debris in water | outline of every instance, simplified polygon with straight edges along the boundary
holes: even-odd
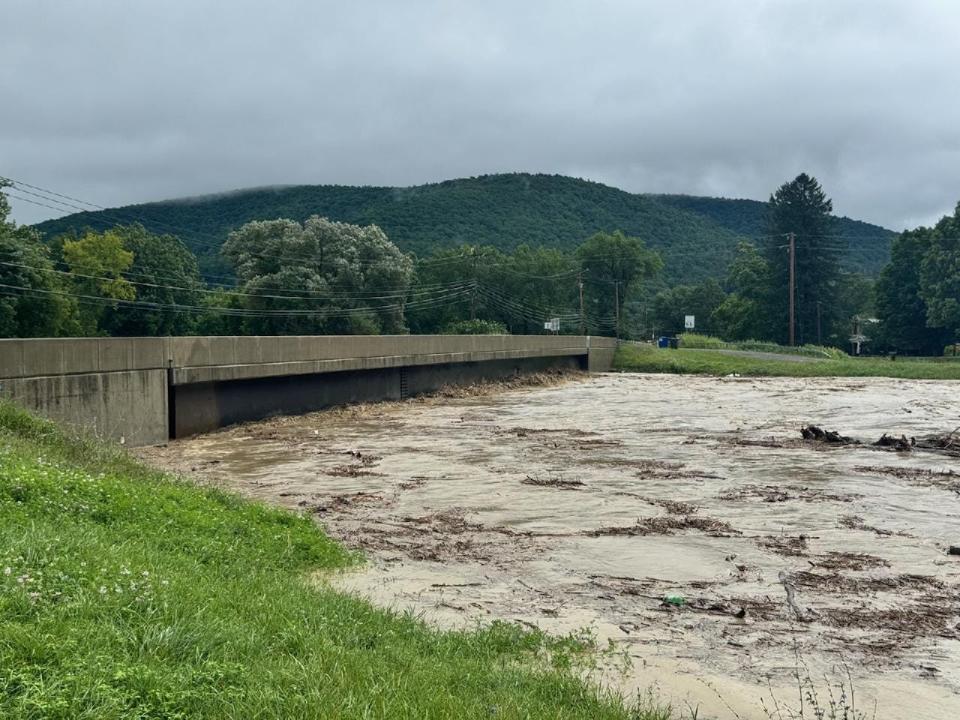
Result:
[[[633,526],[611,526],[583,532],[588,537],[615,536],[671,535],[678,531],[691,529],[700,531],[712,536],[724,537],[737,536],[743,534],[727,523],[714,518],[691,516],[676,517],[668,516],[655,516],[657,517],[638,519]]]
[[[553,487],[561,489],[573,490],[580,489],[586,485],[583,481],[575,479],[566,479],[559,477],[551,477],[543,478],[528,475],[520,481],[522,484],[545,487]]]
[[[785,572],[781,571],[778,576],[781,583],[785,590],[787,598],[787,604],[793,612],[797,620],[801,622],[809,622],[813,620],[815,616],[814,611],[800,607],[796,600],[796,591],[788,576]]]
[[[738,487],[726,489],[718,495],[718,499],[725,501],[738,501],[755,498],[770,503],[776,503],[797,500],[809,502],[850,502],[863,496],[852,493],[831,493],[826,491],[799,485],[790,485],[784,486],[768,485],[764,486],[749,484]]]
[[[800,429],[801,434],[804,440],[822,442],[830,444],[840,444],[844,445],[851,444],[858,444],[858,441],[842,435],[835,431],[824,431],[821,427],[814,425],[809,425]]]
[[[858,571],[873,568],[885,568],[890,567],[890,562],[880,557],[863,553],[829,551],[813,560],[808,561],[813,567],[828,570],[841,570],[841,569]]]
[[[801,535],[797,536],[769,536],[759,539],[758,543],[761,547],[781,555],[789,557],[798,557],[804,555],[808,548],[806,535]]]
[[[905,435],[901,435],[899,439],[884,433],[879,440],[874,443],[875,446],[892,448],[897,451],[910,451],[916,444],[916,439],[912,438],[908,439]]]

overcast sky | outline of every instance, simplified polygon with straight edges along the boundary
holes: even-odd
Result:
[[[3,0],[0,30],[0,174],[106,206],[270,184],[324,183],[407,185],[502,171],[549,172],[585,177],[637,192],[672,192],[766,199],[776,186],[804,170],[820,178],[838,213],[899,229],[933,221],[960,201],[960,3],[953,0],[686,0],[512,0],[336,0],[221,0]],[[13,199],[15,220],[31,223],[58,213]]]

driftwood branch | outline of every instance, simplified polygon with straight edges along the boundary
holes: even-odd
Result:
[[[799,622],[809,622],[813,620],[813,612],[800,607],[796,600],[796,592],[795,588],[790,581],[786,572],[780,571],[778,577],[786,592],[787,600],[788,605],[796,617]]]

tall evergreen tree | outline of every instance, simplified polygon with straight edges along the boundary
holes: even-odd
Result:
[[[823,342],[837,342],[846,331],[846,318],[841,318],[837,301],[840,253],[835,250],[837,242],[827,236],[829,232],[832,203],[814,177],[802,173],[793,180],[782,185],[769,199],[769,238],[767,248],[767,258],[770,268],[771,290],[769,310],[777,341],[788,341],[789,303],[789,273],[788,234],[794,233],[796,248],[795,266],[796,270],[796,339],[799,344],[817,342],[819,335]]]

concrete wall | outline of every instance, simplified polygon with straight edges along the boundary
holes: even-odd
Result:
[[[0,381],[0,393],[5,397],[28,409],[67,424],[93,430],[98,436],[134,446],[164,443],[168,438],[167,372],[162,369],[96,373],[88,373],[7,379]]]
[[[0,340],[0,395],[55,419],[87,427],[104,437],[135,445],[165,442],[170,433],[179,436],[278,413],[297,413],[343,403],[399,397],[402,386],[409,395],[442,386],[552,367],[586,367],[593,371],[609,369],[616,341],[609,338],[539,335],[535,336],[338,336],[12,339]]]

